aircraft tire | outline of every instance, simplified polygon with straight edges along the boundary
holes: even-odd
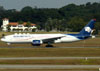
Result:
[[[53,47],[53,45],[47,45],[44,47],[49,48]]]

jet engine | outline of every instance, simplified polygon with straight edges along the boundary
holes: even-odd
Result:
[[[53,42],[55,43],[61,43],[61,39],[58,39]]]
[[[32,43],[33,46],[39,46],[43,43],[42,40],[33,40]]]

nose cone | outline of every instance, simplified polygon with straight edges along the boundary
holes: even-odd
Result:
[[[5,39],[3,38],[1,38],[1,41],[5,42]]]

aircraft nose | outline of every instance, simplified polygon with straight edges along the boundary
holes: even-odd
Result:
[[[1,41],[5,41],[5,39],[3,38],[1,38]]]

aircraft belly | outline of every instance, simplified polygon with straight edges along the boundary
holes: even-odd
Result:
[[[80,40],[75,37],[63,37],[65,38],[61,38],[61,42],[72,42]]]

